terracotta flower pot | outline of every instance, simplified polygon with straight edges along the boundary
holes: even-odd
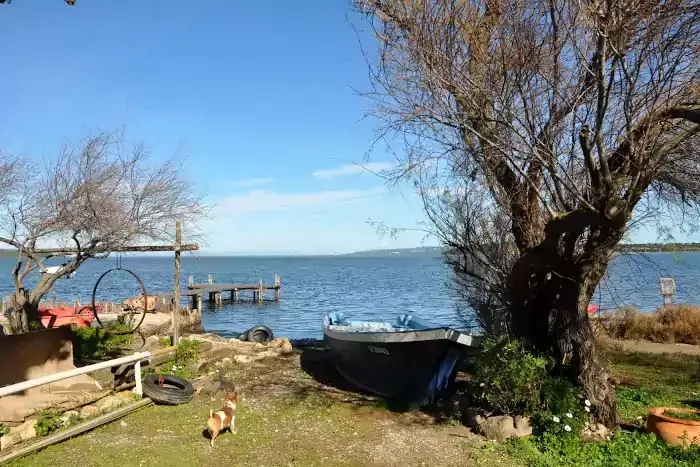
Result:
[[[654,434],[659,438],[670,444],[682,446],[691,444],[700,445],[700,421],[679,419],[664,415],[665,410],[669,410],[682,413],[693,413],[700,414],[700,411],[690,409],[678,408],[655,407],[650,409],[650,414],[647,421],[647,431]]]

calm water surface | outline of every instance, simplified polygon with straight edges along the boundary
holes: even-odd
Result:
[[[257,303],[243,302],[234,305],[225,300],[221,307],[208,306],[204,301],[203,326],[208,331],[228,335],[245,330],[256,324],[263,324],[272,328],[276,335],[285,335],[291,338],[317,338],[322,336],[321,317],[327,311],[341,311],[360,319],[393,319],[399,313],[407,313],[442,324],[464,329],[466,322],[456,310],[456,302],[448,287],[449,272],[439,259],[428,256],[368,258],[350,257],[212,257],[187,255],[182,258],[182,288],[191,274],[197,282],[206,282],[207,274],[213,274],[215,282],[256,282],[261,278],[267,283],[272,282],[275,272],[281,276],[282,286],[281,299],[278,303],[268,302],[259,307]],[[650,312],[660,304],[658,277],[673,276],[677,284],[677,301],[696,303],[700,300],[700,253],[684,253],[676,254],[621,255],[615,259],[594,298],[605,309],[626,305],[633,305]],[[144,282],[149,293],[171,293],[173,277],[173,257],[152,257],[124,256],[123,267],[133,270]],[[80,296],[84,304],[89,302],[94,284],[103,272],[117,264],[115,259],[89,261],[82,266],[74,280],[59,280],[52,295],[70,300]],[[138,293],[140,289],[132,278],[122,271],[107,277],[100,283],[97,300],[122,300]],[[0,258],[0,292],[4,295],[12,292],[11,272],[13,260]]]

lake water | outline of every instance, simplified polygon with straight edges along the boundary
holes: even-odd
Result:
[[[215,257],[182,255],[182,288],[191,274],[196,282],[206,282],[208,274],[212,274],[216,282],[256,282],[261,278],[267,283],[272,283],[275,272],[281,276],[282,288],[280,302],[266,302],[260,306],[250,301],[232,304],[227,300],[219,307],[210,306],[204,301],[203,326],[208,331],[226,335],[241,332],[257,324],[267,325],[278,335],[293,338],[318,338],[322,336],[321,322],[324,312],[341,311],[358,318],[393,319],[398,313],[411,313],[417,317],[460,328],[467,326],[465,320],[457,313],[455,299],[448,286],[449,272],[440,259],[429,256],[367,258],[353,257]],[[632,304],[644,311],[651,311],[660,304],[659,277],[670,276],[675,278],[677,286],[676,302],[700,303],[700,253],[619,255],[613,262],[593,301],[605,309]],[[143,280],[149,294],[172,292],[173,270],[173,257],[124,256],[122,266],[135,272]],[[104,271],[116,266],[116,259],[90,260],[82,266],[73,280],[59,280],[50,296],[70,300],[80,297],[83,303],[89,303],[95,282]],[[97,295],[98,300],[122,300],[140,292],[135,280],[122,271],[108,276],[101,282]],[[0,261],[0,293],[6,295],[12,292],[11,270],[14,262],[3,257]],[[251,294],[241,296],[250,298]]]

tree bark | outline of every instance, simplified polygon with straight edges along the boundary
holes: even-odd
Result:
[[[581,387],[592,405],[593,420],[611,428],[617,424],[615,392],[608,381],[608,372],[599,355],[593,330],[587,310],[591,298],[608,265],[610,254],[623,235],[624,225],[618,218],[613,222],[588,211],[572,212],[550,222],[545,230],[545,238],[541,243],[523,253],[513,269],[508,284],[509,301],[512,311],[512,328],[515,336],[524,339],[539,351],[551,355],[567,369],[571,378]]]

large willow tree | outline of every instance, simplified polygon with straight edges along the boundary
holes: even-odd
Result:
[[[634,222],[651,219],[695,221],[700,199],[700,105],[699,66],[700,8],[697,1],[687,0],[355,0],[375,31],[380,50],[380,62],[371,66],[373,114],[383,122],[380,135],[403,146],[398,152],[401,168],[395,177],[412,180],[423,199],[432,229],[447,247],[459,289],[489,332],[504,332],[521,338],[565,363],[594,405],[593,418],[611,427],[617,423],[615,397],[599,354],[586,310],[592,295],[605,272],[614,249]]]

